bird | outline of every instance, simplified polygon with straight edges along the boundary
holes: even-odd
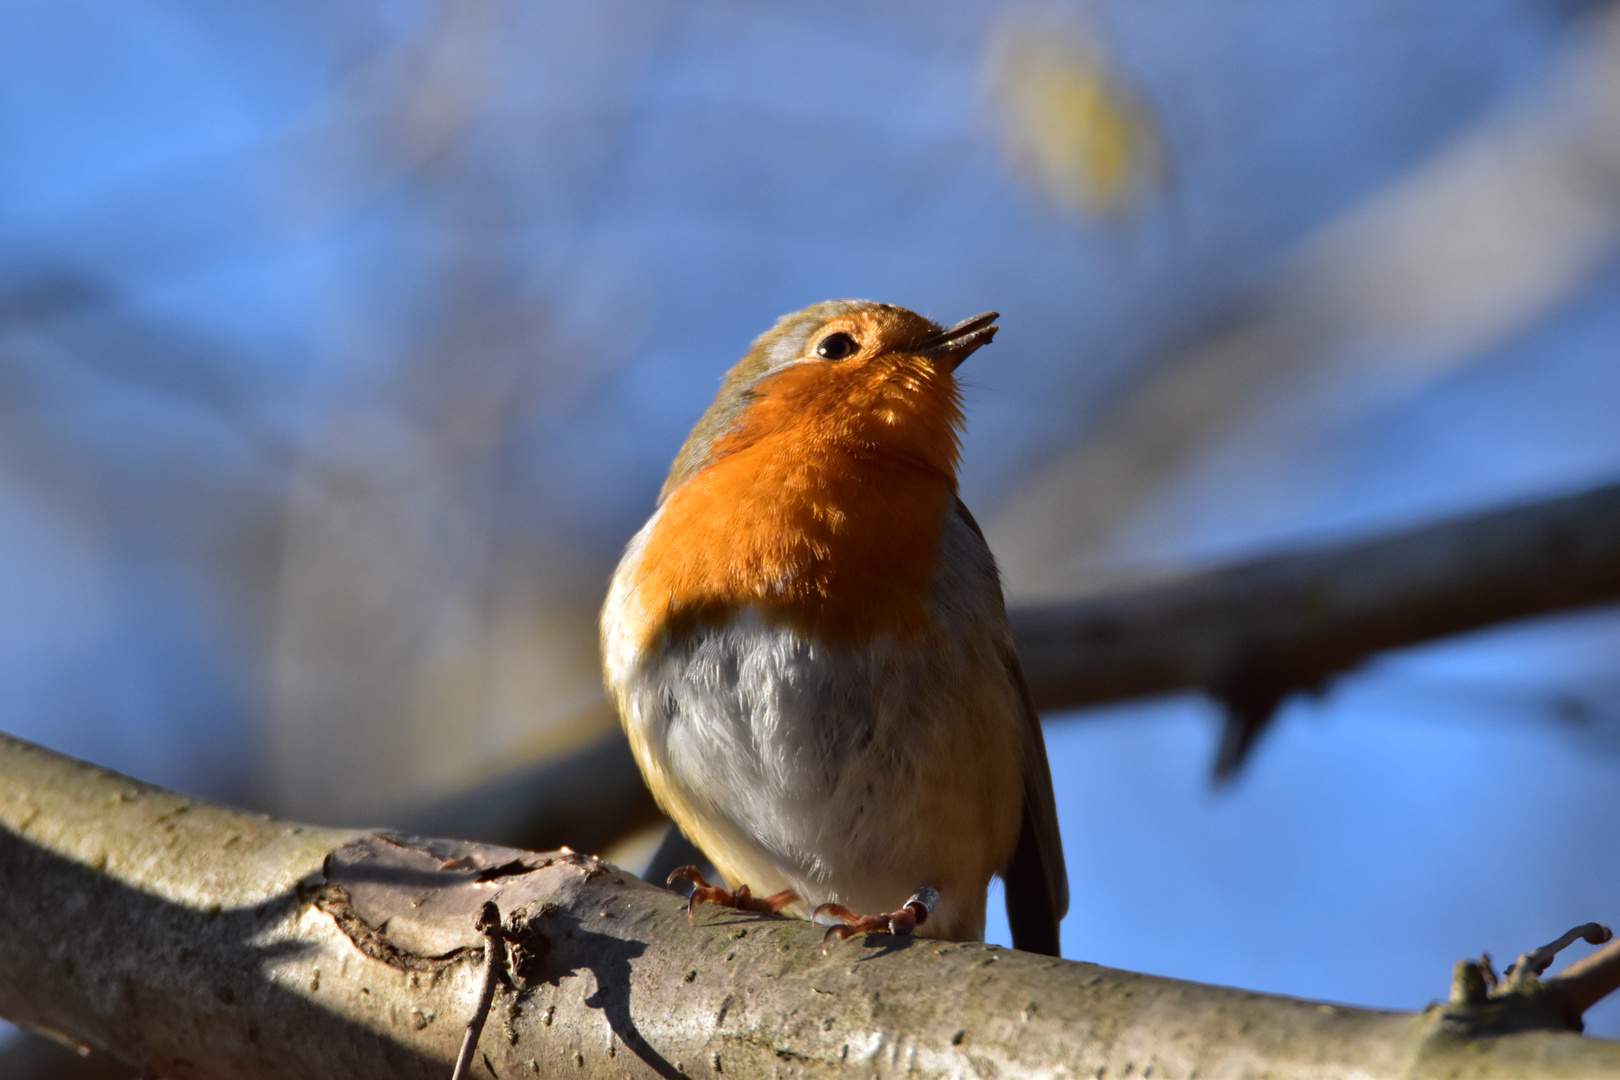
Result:
[[[999,572],[981,529],[957,494],[963,417],[956,367],[996,335],[998,313],[986,313],[945,327],[905,308],[863,300],[828,300],[780,318],[734,366],[674,460],[652,516],[629,543],[611,581],[600,624],[605,681],[645,781],[661,809],[706,856],[731,887],[711,886],[694,866],[675,871],[693,883],[688,915],[703,901],[812,919],[829,926],[822,949],[854,934],[881,931],[963,941],[983,940],[989,880],[1002,876],[1014,948],[1056,956],[1069,890],[1042,730],[1009,633]]]

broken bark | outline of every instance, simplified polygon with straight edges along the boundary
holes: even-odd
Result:
[[[735,1076],[859,1074],[966,1075],[1343,1076],[1600,1077],[1620,1072],[1620,1044],[1579,1037],[1563,1007],[1561,979],[1522,978],[1519,990],[1495,996],[1470,984],[1450,1004],[1411,1014],[1340,1007],[1139,975],[972,944],[873,935],[821,953],[822,930],[806,922],[707,908],[689,925],[681,898],[589,857],[333,830],[312,830],[193,801],[2,736],[0,743],[0,1016],[118,1056],[174,1080],[329,1076],[407,1078],[449,1076],[489,958],[479,912],[494,901],[506,954],[471,1076]],[[1620,952],[1578,964],[1580,995],[1620,982]]]

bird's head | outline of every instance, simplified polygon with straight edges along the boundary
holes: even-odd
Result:
[[[719,393],[682,447],[660,496],[661,501],[721,457],[764,440],[798,442],[808,452],[830,446],[898,461],[955,478],[961,414],[954,371],[964,359],[995,336],[997,313],[986,313],[945,328],[904,308],[866,301],[830,299],[781,318],[727,375]]]

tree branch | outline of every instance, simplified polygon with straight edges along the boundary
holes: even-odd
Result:
[[[1360,1076],[1448,1075],[1464,1066],[1472,1077],[1609,1076],[1620,1070],[1620,1044],[1578,1037],[1550,1012],[1537,1029],[1475,1039],[1448,1008],[1415,1015],[1335,1007],[1111,970],[982,946],[873,935],[820,954],[821,929],[805,922],[708,909],[689,925],[681,899],[589,857],[329,830],[310,830],[189,800],[0,736],[0,1015],[106,1051],[174,1080],[339,1075],[356,1079],[448,1077],[487,964],[479,912],[496,900],[511,958],[473,1060],[473,1075],[671,1076],[903,1071],[917,1076],[1086,1074]]]
[[[1012,630],[1035,700],[1043,711],[1202,688],[1227,705],[1231,716],[1216,775],[1231,775],[1275,709],[1290,693],[1320,688],[1376,653],[1521,618],[1620,600],[1620,488],[1618,483],[1583,494],[1475,515],[1312,551],[1279,555],[1086,600],[1011,609]],[[413,832],[467,836],[512,846],[546,848],[570,842],[595,851],[659,816],[621,733],[615,732],[563,759],[521,767],[424,811],[400,815],[397,823]]]
[[[419,807],[407,807],[384,819],[389,825],[417,834],[468,837],[506,846],[543,850],[569,844],[582,850],[601,851],[634,831],[655,824],[663,818],[646,787],[611,705],[603,702],[599,728],[610,733],[568,754],[511,768],[462,793]]]
[[[1064,604],[1016,608],[1010,614],[1015,640],[1038,708],[1049,710],[1199,688],[1226,704],[1233,719],[1217,773],[1230,774],[1277,705],[1293,692],[1318,689],[1376,653],[1536,615],[1620,600],[1620,485],[1609,485],[1586,493],[1432,524],[1377,538],[1260,559],[1155,585]]]

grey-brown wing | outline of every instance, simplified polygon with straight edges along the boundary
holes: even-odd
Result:
[[[1015,949],[1055,956],[1060,955],[1059,924],[1069,906],[1068,885],[1050,770],[1041,727],[1017,655],[1009,650],[1007,658],[1009,674],[1018,687],[1023,701],[1027,738],[1024,774],[1023,817],[1018,841],[1009,869],[1004,873],[1007,911]]]
[[[1068,885],[1050,771],[1042,730],[1021,665],[1009,641],[1005,656],[1008,676],[1018,690],[1022,706],[1025,743],[1022,817],[1019,836],[1012,860],[1003,876],[1008,916],[1015,949],[1055,956],[1060,955],[1059,924],[1069,905]],[[959,498],[955,507],[962,518],[982,540],[982,531]]]

